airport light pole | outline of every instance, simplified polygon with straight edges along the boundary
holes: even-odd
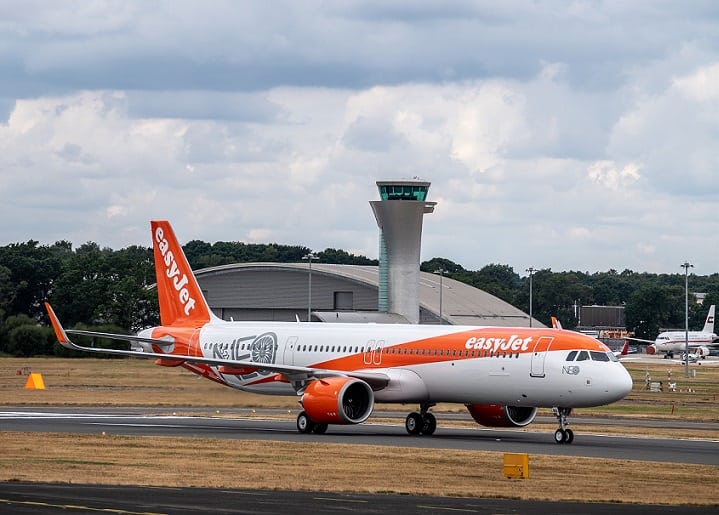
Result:
[[[685,269],[685,357],[684,355],[685,363],[685,377],[689,378],[689,348],[688,341],[689,343],[688,334],[688,271],[690,267],[694,266],[688,262],[686,262],[679,266]]]
[[[532,327],[533,309],[533,286],[532,282],[533,274],[537,271],[534,267],[530,267],[525,271],[529,273],[529,327]]]
[[[307,322],[311,322],[311,310],[312,288],[312,260],[318,257],[311,252],[310,252],[301,258],[308,261],[308,299],[307,318]]]
[[[440,279],[439,294],[439,320],[440,318],[439,324],[442,325],[443,323],[443,275],[447,271],[440,267],[434,273],[439,275]]]

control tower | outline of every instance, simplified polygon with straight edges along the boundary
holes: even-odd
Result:
[[[380,232],[379,283],[378,311],[396,313],[402,315],[411,323],[419,323],[419,301],[418,292],[422,225],[424,214],[432,213],[437,202],[426,202],[430,181],[404,180],[377,181],[381,201],[370,201]]]

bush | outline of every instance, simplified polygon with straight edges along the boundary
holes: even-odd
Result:
[[[36,355],[45,355],[51,353],[51,348],[49,344],[49,335],[53,331],[46,327],[42,327],[35,325],[21,325],[9,331],[7,340],[6,351],[10,354],[20,357],[28,357]]]

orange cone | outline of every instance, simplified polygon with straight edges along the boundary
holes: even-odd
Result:
[[[25,389],[45,389],[44,382],[41,373],[31,373],[28,377],[25,385]]]

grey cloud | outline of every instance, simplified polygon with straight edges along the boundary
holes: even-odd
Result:
[[[348,128],[344,136],[343,141],[348,147],[363,151],[372,152],[386,152],[398,146],[406,146],[408,141],[400,134],[396,133],[386,120],[369,119],[364,117],[358,117]]]
[[[133,117],[144,118],[177,118],[195,120],[216,120],[237,121],[259,123],[269,123],[276,120],[283,115],[284,111],[278,106],[267,100],[263,94],[252,94],[221,92],[195,91],[176,91],[170,92],[146,91],[129,91],[127,95],[127,104],[128,114]]]
[[[695,39],[697,30],[716,36],[719,25],[699,16],[717,17],[710,3],[698,3],[696,9],[680,9],[671,2],[655,7],[646,4],[557,2],[539,4],[463,2],[447,5],[424,2],[359,2],[327,7],[323,2],[252,3],[208,2],[199,10],[194,2],[159,3],[148,9],[144,3],[123,2],[124,7],[108,4],[110,22],[97,23],[101,9],[81,9],[76,3],[48,3],[59,20],[75,20],[68,30],[45,19],[24,18],[0,30],[0,68],[15,70],[3,89],[19,97],[59,88],[74,89],[206,90],[246,91],[283,86],[322,86],[360,89],[374,85],[473,79],[496,75],[524,80],[536,74],[543,60],[567,63],[569,80],[588,90],[621,83],[635,59],[660,59],[683,41]],[[26,7],[24,3],[4,8],[8,15]],[[719,38],[703,37],[702,44],[714,47]]]

